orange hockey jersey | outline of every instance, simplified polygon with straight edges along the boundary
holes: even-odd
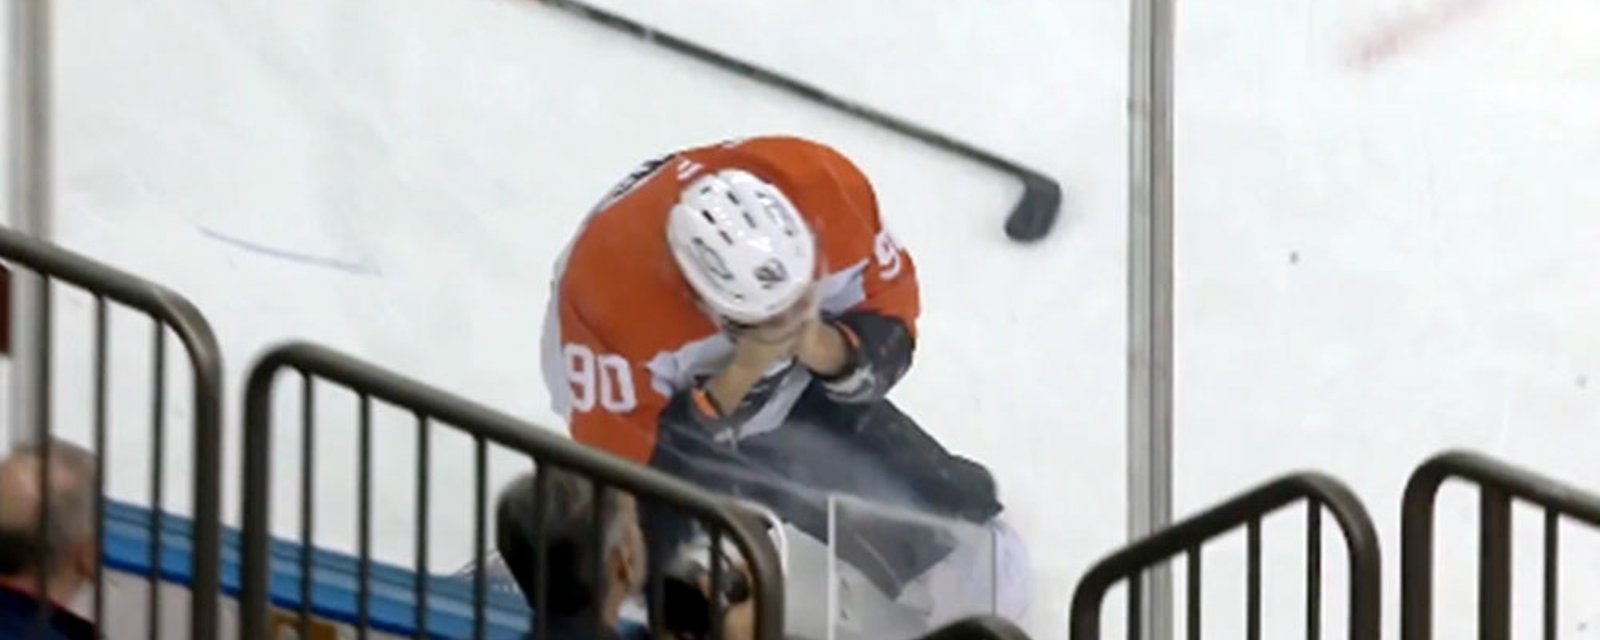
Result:
[[[642,463],[648,463],[656,446],[662,412],[676,395],[690,392],[699,381],[719,373],[732,356],[733,344],[698,306],[694,292],[680,274],[666,239],[668,215],[683,189],[701,174],[732,167],[746,170],[778,186],[791,200],[819,238],[823,275],[819,282],[824,317],[864,312],[900,323],[913,336],[920,303],[915,268],[910,255],[883,229],[871,183],[855,165],[837,151],[811,141],[785,137],[746,139],[681,151],[646,162],[611,190],[592,212],[556,266],[542,343],[544,376],[555,410],[566,418],[575,439]],[[729,437],[742,438],[779,428],[798,397],[815,379],[801,366],[774,368],[770,391]]]

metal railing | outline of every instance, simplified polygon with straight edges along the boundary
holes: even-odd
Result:
[[[1542,572],[1542,638],[1557,638],[1559,524],[1563,516],[1600,527],[1600,496],[1472,452],[1454,451],[1433,457],[1414,471],[1406,487],[1402,509],[1401,623],[1403,640],[1430,640],[1433,636],[1433,575],[1435,506],[1439,489],[1445,480],[1458,479],[1478,484],[1480,492],[1478,619],[1480,640],[1508,640],[1511,636],[1512,541],[1511,510],[1513,498],[1533,503],[1544,509]]]
[[[1294,502],[1304,500],[1310,505],[1307,512],[1307,560],[1306,625],[1308,638],[1321,637],[1321,564],[1322,510],[1326,507],[1340,527],[1349,553],[1349,637],[1353,640],[1375,640],[1379,638],[1381,585],[1379,543],[1369,515],[1354,494],[1339,481],[1318,473],[1297,473],[1266,484],[1140,540],[1102,559],[1080,580],[1074,592],[1071,610],[1071,640],[1099,640],[1101,631],[1101,608],[1106,594],[1117,582],[1128,581],[1128,638],[1142,638],[1143,607],[1141,576],[1182,553],[1187,559],[1187,608],[1188,638],[1200,638],[1201,620],[1200,594],[1202,585],[1201,550],[1204,543],[1243,526],[1247,528],[1247,637],[1254,640],[1261,638],[1261,522],[1266,516]]]
[[[243,576],[241,611],[241,639],[269,640],[270,514],[273,433],[272,402],[275,382],[286,369],[298,372],[308,401],[318,381],[335,384],[355,393],[359,409],[358,494],[358,556],[361,569],[357,579],[358,637],[366,637],[370,588],[367,577],[370,558],[372,405],[374,400],[410,411],[415,417],[417,491],[415,629],[428,638],[426,571],[429,528],[427,522],[431,429],[436,423],[469,435],[474,445],[473,535],[474,637],[484,637],[487,444],[493,444],[527,454],[539,468],[550,465],[583,475],[594,483],[596,494],[608,487],[674,507],[698,519],[711,532],[711,549],[720,549],[725,534],[742,554],[755,601],[755,637],[764,640],[780,639],[783,625],[783,599],[779,558],[757,519],[731,499],[717,496],[677,479],[574,442],[552,431],[527,423],[364,362],[312,344],[296,343],[268,352],[250,373],[245,396]],[[311,548],[310,512],[316,491],[310,461],[314,416],[309,404],[302,404],[301,545]],[[307,637],[312,613],[310,552],[301,555],[300,637]],[[531,599],[535,637],[543,639],[547,582],[541,570]],[[711,585],[721,582],[722,555],[714,552],[711,563]],[[549,483],[535,483],[542,499]]]
[[[96,455],[95,539],[104,539],[105,476],[110,302],[143,312],[151,318],[153,372],[151,473],[152,497],[150,592],[148,638],[173,637],[161,629],[159,580],[163,571],[159,522],[163,506],[167,332],[175,334],[185,349],[192,372],[193,488],[194,515],[190,629],[192,637],[208,640],[217,637],[217,605],[220,592],[221,379],[223,359],[210,325],[189,301],[166,288],[11,230],[0,227],[0,259],[39,275],[43,301],[35,311],[39,340],[12,345],[14,350],[31,350],[41,367],[33,401],[37,408],[35,442],[50,442],[53,430],[51,408],[52,332],[52,288],[55,281],[66,282],[93,296],[93,449]],[[97,562],[92,613],[96,622],[105,620],[103,562]],[[50,455],[43,455],[40,474],[48,478]],[[47,517],[41,517],[41,534],[45,530]],[[46,493],[51,484],[40,482]]]

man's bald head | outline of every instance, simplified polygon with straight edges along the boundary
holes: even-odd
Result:
[[[48,575],[63,571],[81,548],[93,542],[94,522],[94,498],[96,487],[96,463],[93,454],[79,446],[55,439],[46,447],[30,444],[17,445],[0,464],[0,576],[34,576],[42,572]],[[41,504],[46,498],[40,481],[46,453],[49,458],[49,484],[44,539],[39,536]]]

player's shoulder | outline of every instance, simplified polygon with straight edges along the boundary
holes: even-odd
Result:
[[[694,305],[692,293],[678,271],[666,238],[666,216],[677,196],[674,178],[662,176],[645,181],[626,196],[593,214],[573,242],[559,268],[553,293],[571,314],[567,321],[577,320],[615,352],[629,358],[648,358],[658,351],[675,349],[681,342],[695,338],[709,329],[708,322]]]
[[[702,338],[714,328],[695,304],[693,293],[681,276],[663,239],[658,243],[638,243],[633,250],[617,250],[600,242],[586,242],[570,255],[553,291],[564,310],[564,321],[580,321],[587,331],[614,352],[630,359],[647,359],[662,351],[674,351],[684,343]]]

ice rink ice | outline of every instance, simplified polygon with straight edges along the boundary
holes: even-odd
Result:
[[[56,241],[186,293],[214,323],[227,357],[228,469],[238,469],[237,422],[244,373],[263,349],[287,339],[315,340],[555,429],[538,372],[538,339],[552,262],[591,203],[635,162],[666,149],[757,133],[791,133],[822,139],[857,159],[878,187],[884,217],[917,258],[925,291],[918,362],[893,398],[949,446],[994,468],[1012,522],[1029,541],[1039,589],[1025,627],[1038,638],[1065,638],[1070,589],[1088,565],[1126,539],[1125,454],[1128,7],[1124,0],[618,1],[597,3],[1001,152],[1054,176],[1067,192],[1060,222],[1043,243],[1014,245],[1000,231],[1019,186],[976,165],[523,0],[82,0],[56,3]],[[1590,487],[1600,484],[1600,180],[1600,5],[1582,0],[1243,0],[1179,4],[1177,55],[1177,316],[1176,513],[1181,516],[1290,469],[1321,468],[1349,482],[1371,509],[1385,545],[1385,603],[1395,601],[1399,494],[1408,470],[1442,447],[1473,447]],[[118,316],[112,473],[115,498],[148,499],[144,471],[115,464],[148,452],[146,323]],[[436,443],[434,572],[466,562],[470,450],[463,441]],[[318,442],[319,477],[331,479],[316,508],[321,545],[353,549],[354,434],[325,429]],[[407,563],[411,520],[410,448],[379,438],[376,555]],[[1600,546],[1575,534],[1565,546],[1563,637],[1594,637],[1600,621]],[[1300,620],[1296,524],[1267,521],[1268,637],[1281,637]],[[1243,635],[1241,535],[1208,552],[1208,635]],[[58,343],[61,381],[88,380],[86,303],[63,295]],[[1471,547],[1445,544],[1440,607],[1471,608]],[[293,466],[279,467],[275,529],[295,533]],[[1476,526],[1472,500],[1447,488],[1443,525]],[[1342,555],[1329,543],[1327,611],[1342,611]],[[60,429],[86,435],[85,406],[57,398]],[[1441,616],[1439,637],[1466,637],[1472,616]],[[332,395],[318,399],[328,417],[354,410]],[[490,478],[500,482],[521,468],[501,455]],[[230,479],[225,515],[238,524],[237,483]],[[185,508],[182,466],[165,491]],[[395,411],[379,423],[410,424]]]

